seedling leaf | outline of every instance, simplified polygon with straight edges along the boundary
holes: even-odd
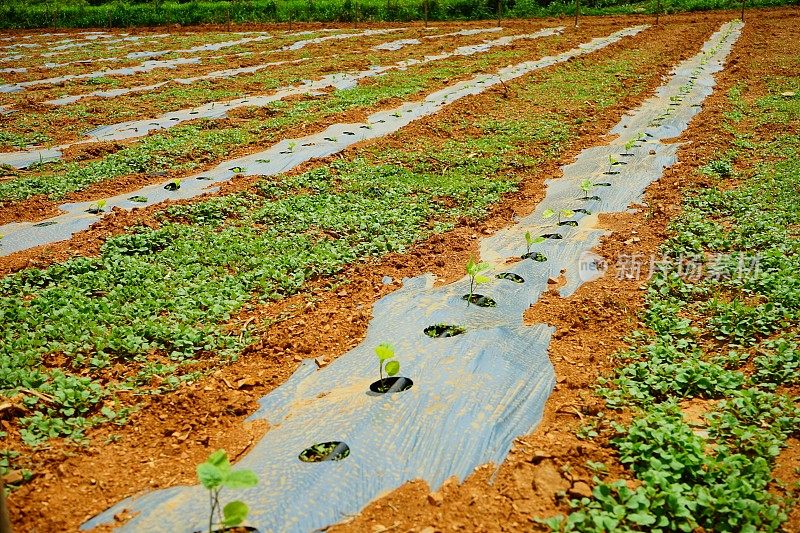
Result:
[[[200,463],[196,468],[197,477],[201,484],[207,489],[212,490],[221,486],[224,479],[224,475],[220,468],[208,462]]]
[[[226,527],[232,527],[241,524],[246,518],[249,512],[248,506],[244,503],[240,501],[232,501],[225,505],[223,509],[223,520],[222,525]]]
[[[386,374],[389,376],[395,376],[399,372],[400,368],[400,363],[394,360],[386,363],[385,368]]]
[[[375,348],[375,352],[381,362],[385,361],[394,357],[395,353],[394,348],[391,344],[387,343],[383,343]]]
[[[246,470],[236,470],[228,473],[223,480],[223,486],[234,489],[243,489],[252,487],[258,485],[258,478],[252,471]]]

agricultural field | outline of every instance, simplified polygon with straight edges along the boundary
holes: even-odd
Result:
[[[595,16],[460,22],[253,24],[242,26],[19,30],[0,32],[0,471],[13,531],[414,531],[800,531],[800,346],[800,207],[800,49],[797,7],[680,14]]]

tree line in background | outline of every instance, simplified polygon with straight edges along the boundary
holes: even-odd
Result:
[[[495,18],[499,15],[509,18],[573,15],[576,7],[574,0],[166,0],[5,0],[0,7],[0,28],[115,27],[149,26],[178,24],[315,21],[326,22],[361,22],[429,20],[474,20]],[[671,12],[739,8],[742,0],[647,0],[632,3],[627,0],[580,0],[582,14],[590,15]],[[764,7],[799,4],[800,0],[746,0],[749,7]]]

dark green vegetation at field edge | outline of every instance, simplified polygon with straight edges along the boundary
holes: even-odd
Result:
[[[307,0],[171,1],[138,2],[89,0],[51,2],[43,0],[29,2],[11,0],[0,8],[0,28],[91,27],[127,27],[178,24],[312,21],[333,22],[419,21],[424,19],[433,20],[476,20],[497,18],[499,0],[386,0]],[[665,13],[719,9],[738,9],[742,3],[736,0],[665,0],[658,2],[651,0],[630,3],[618,0],[591,0],[582,2],[581,13],[587,15],[635,14],[660,12]],[[574,3],[561,0],[500,0],[502,15],[508,18],[525,18],[570,15],[574,14]],[[747,0],[748,8],[797,5],[797,0]]]

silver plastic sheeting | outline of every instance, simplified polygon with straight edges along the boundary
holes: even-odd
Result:
[[[244,67],[214,71],[200,76],[185,78],[177,78],[153,84],[106,90],[100,90],[76,95],[72,95],[46,101],[47,104],[59,106],[71,104],[88,97],[114,98],[128,94],[139,92],[149,92],[170,84],[175,83],[186,85],[200,81],[235,77],[244,74],[252,74],[265,69],[286,64],[306,62],[309,58],[303,58],[292,61],[280,61]]]
[[[188,121],[200,119],[217,119],[225,117],[229,111],[245,107],[263,107],[292,96],[315,94],[332,87],[340,90],[355,87],[359,80],[380,75],[392,70],[401,70],[409,67],[446,59],[456,56],[467,56],[479,53],[484,53],[494,47],[507,46],[520,39],[531,39],[554,35],[561,32],[563,27],[546,29],[530,34],[508,36],[478,44],[459,47],[452,51],[426,57],[420,60],[410,59],[386,66],[376,66],[360,72],[352,73],[338,73],[325,76],[315,81],[311,81],[298,85],[281,88],[266,96],[251,96],[225,101],[210,102],[200,106],[166,113],[156,118],[129,121],[96,128],[88,133],[89,139],[45,149],[37,149],[14,152],[0,153],[0,164],[6,164],[16,168],[25,168],[34,163],[59,159],[66,148],[74,145],[94,142],[126,140],[145,136],[152,131],[167,129]],[[73,97],[67,97],[61,100],[68,102]],[[211,73],[216,76],[221,73]]]
[[[182,180],[180,190],[168,191],[163,188],[168,182],[147,186],[137,191],[107,198],[105,208],[109,211],[115,207],[127,210],[154,204],[167,199],[186,199],[217,190],[212,184],[230,180],[237,175],[257,175],[268,176],[283,173],[309,160],[335,154],[361,141],[378,138],[397,131],[413,121],[435,113],[444,107],[467,96],[478,94],[491,87],[540,69],[601,49],[624,38],[642,32],[648,26],[636,26],[621,30],[605,37],[599,37],[563,53],[506,67],[494,75],[480,74],[468,80],[456,83],[433,93],[423,100],[404,104],[394,109],[374,113],[363,123],[333,125],[321,132],[297,139],[283,141],[264,151],[224,162],[207,172],[200,173]],[[60,205],[65,214],[37,223],[12,223],[0,226],[0,233],[6,235],[0,243],[0,255],[6,255],[37,246],[67,239],[75,233],[88,228],[103,215],[87,214],[92,202],[83,202]],[[148,201],[141,203],[130,201],[132,196],[144,196]]]
[[[261,34],[255,37],[245,37],[240,39],[196,46],[188,49],[152,51],[147,51],[133,52],[126,55],[127,59],[135,59],[155,57],[171,53],[182,54],[191,54],[210,51],[216,51],[245,44],[264,41],[272,39],[272,36],[268,34]]]
[[[395,51],[399,50],[407,46],[411,45],[422,44],[418,39],[401,39],[393,41],[374,46],[371,50],[376,50]]]
[[[198,64],[202,61],[200,57],[193,57],[191,58],[180,58],[165,60],[151,61],[147,61],[135,66],[104,70],[82,74],[69,75],[9,84],[0,85],[0,93],[9,93],[18,92],[32,86],[41,85],[52,85],[61,83],[72,80],[95,78],[109,76],[118,76],[133,75],[163,68],[166,69],[174,69],[179,65]]]
[[[426,36],[425,39],[434,39],[451,36],[466,36],[475,35],[483,33],[493,33],[502,31],[504,29],[501,27],[491,27],[489,28],[481,28],[467,29],[461,30],[454,32],[437,35]]]

